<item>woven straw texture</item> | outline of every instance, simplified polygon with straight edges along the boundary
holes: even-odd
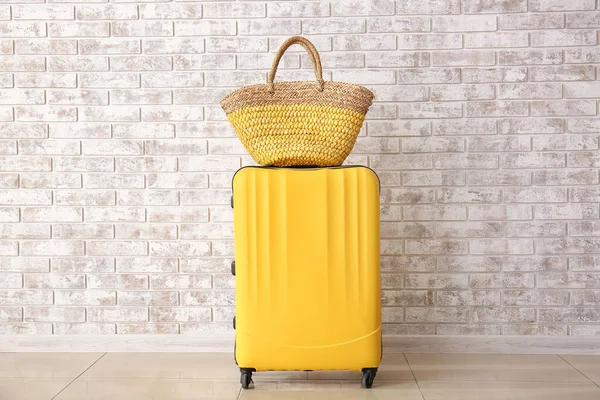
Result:
[[[310,41],[300,37],[292,37],[282,44],[275,57],[267,84],[261,84],[244,87],[229,94],[222,99],[221,105],[234,129],[246,149],[257,163],[266,166],[337,166],[342,164],[352,150],[367,112],[373,100],[373,93],[366,88],[359,85],[339,82],[324,82],[322,78],[322,68],[318,53]],[[308,52],[315,68],[316,82],[306,81],[273,83],[278,63],[285,50],[293,44],[301,44]]]

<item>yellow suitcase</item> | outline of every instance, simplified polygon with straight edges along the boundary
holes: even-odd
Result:
[[[236,276],[236,315],[234,322],[236,333],[235,359],[241,371],[241,385],[248,389],[253,372],[271,370],[350,370],[363,371],[363,387],[371,387],[381,358],[381,344],[379,179],[373,171],[365,167],[304,168],[246,167],[239,170],[233,177],[234,238],[235,256],[232,271]]]

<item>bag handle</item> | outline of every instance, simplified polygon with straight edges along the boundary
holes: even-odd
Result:
[[[316,48],[310,41],[303,37],[299,36],[295,36],[288,39],[281,45],[276,54],[271,69],[269,73],[267,82],[270,87],[270,92],[274,93],[274,80],[279,62],[284,53],[291,45],[296,44],[303,46],[308,53],[311,59],[316,77],[317,83],[318,91],[323,91],[324,82],[322,75],[322,67],[319,54]]]

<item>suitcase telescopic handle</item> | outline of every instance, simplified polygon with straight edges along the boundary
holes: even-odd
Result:
[[[269,73],[267,82],[270,87],[270,92],[274,92],[274,80],[280,60],[287,49],[294,44],[298,44],[304,47],[308,53],[311,59],[316,77],[318,91],[323,92],[324,82],[322,75],[322,66],[319,54],[315,46],[306,38],[299,36],[295,36],[288,39],[281,45],[276,54],[271,69]]]

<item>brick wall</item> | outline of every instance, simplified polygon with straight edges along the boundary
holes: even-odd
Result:
[[[325,78],[367,84],[377,96],[349,163],[368,164],[380,174],[382,186],[382,272],[385,333],[440,335],[600,335],[600,264],[599,173],[600,15],[597,0],[421,0],[234,2],[51,2],[38,4],[25,0],[0,5],[0,310],[0,334],[114,334],[157,333],[206,334],[230,332],[234,306],[234,280],[228,271],[232,255],[232,213],[229,205],[231,176],[237,168],[252,163],[226,121],[217,101],[240,85],[264,82],[276,48],[286,37],[300,33],[311,39],[322,53]],[[284,57],[277,79],[314,79],[309,60],[297,47]]]

